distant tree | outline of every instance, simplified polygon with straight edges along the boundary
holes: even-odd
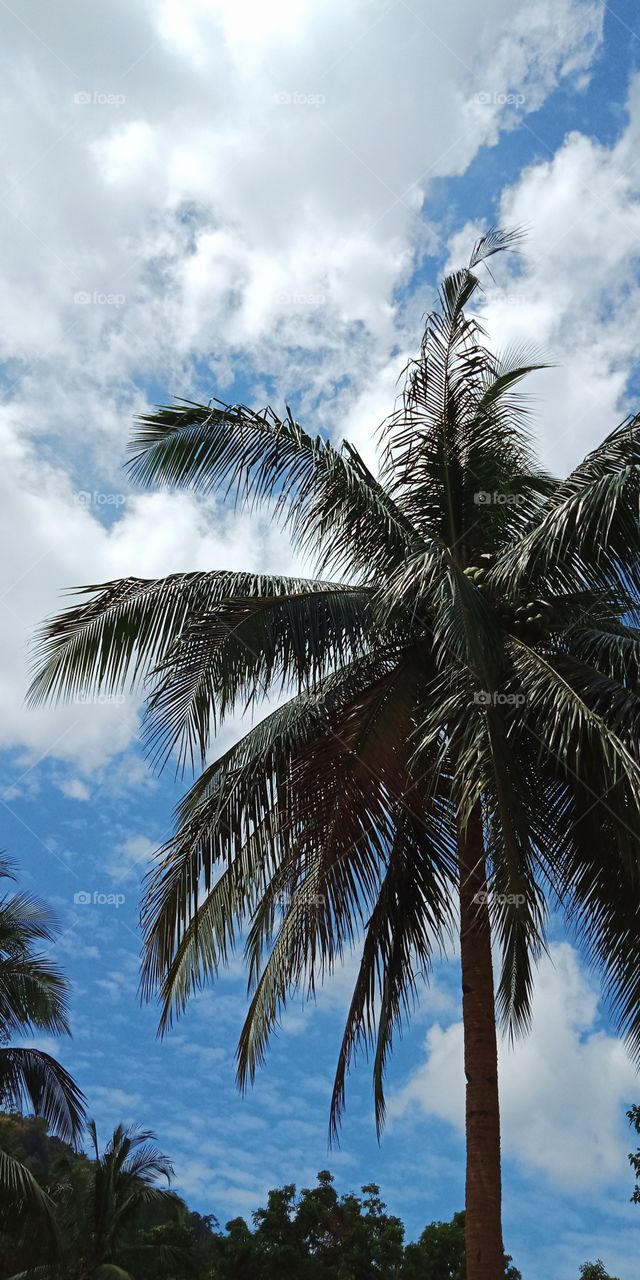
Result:
[[[618,1277],[612,1277],[605,1268],[601,1260],[598,1260],[594,1263],[586,1262],[580,1269],[580,1280],[618,1280]]]
[[[171,1191],[155,1185],[163,1177],[169,1182],[173,1170],[169,1161],[156,1146],[153,1133],[119,1125],[115,1130],[104,1152],[100,1152],[95,1124],[88,1123],[95,1159],[80,1161],[71,1153],[62,1162],[64,1170],[55,1196],[57,1225],[60,1237],[59,1257],[44,1262],[37,1270],[41,1280],[123,1280],[138,1279],[139,1269],[148,1258],[154,1262],[153,1276],[170,1274],[162,1269],[165,1261],[182,1258],[181,1247],[159,1241],[145,1243],[140,1234],[150,1207],[159,1206],[170,1216],[180,1203]]]
[[[298,1198],[294,1184],[270,1191],[266,1207],[253,1213],[253,1233],[242,1218],[227,1223],[227,1236],[220,1243],[220,1256],[214,1271],[215,1280],[309,1280],[369,1280],[373,1276],[383,1280],[400,1280],[403,1254],[403,1226],[398,1218],[387,1214],[376,1184],[362,1186],[362,1198],[352,1194],[337,1196],[330,1172],[320,1171],[315,1188],[302,1190]]]
[[[213,1215],[204,1216],[188,1211],[181,1217],[163,1221],[140,1232],[139,1240],[140,1250],[136,1265],[136,1280],[210,1280],[215,1260],[218,1255],[217,1221]]]
[[[635,1175],[638,1180],[631,1198],[632,1202],[640,1204],[640,1146],[637,1151],[629,1154],[629,1161]],[[640,1106],[634,1104],[627,1113],[627,1116],[631,1125],[637,1134],[640,1134]]]
[[[400,1280],[467,1280],[465,1240],[465,1212],[455,1213],[450,1222],[435,1222],[426,1227],[418,1241],[406,1246]],[[521,1280],[521,1273],[512,1265],[510,1256],[505,1256],[505,1280]]]

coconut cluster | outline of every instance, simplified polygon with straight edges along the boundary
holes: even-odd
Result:
[[[512,602],[500,601],[495,605],[504,627],[517,636],[536,640],[542,638],[548,631],[552,605],[547,601],[538,598],[514,605]],[[477,558],[478,563],[468,566],[464,570],[465,575],[478,587],[482,586],[495,562],[495,556],[490,553],[482,553]]]

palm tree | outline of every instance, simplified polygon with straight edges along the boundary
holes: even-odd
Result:
[[[0,1110],[22,1112],[25,1108],[46,1119],[52,1134],[73,1144],[78,1138],[84,1123],[84,1098],[73,1079],[51,1055],[32,1047],[11,1047],[12,1036],[39,1031],[56,1035],[69,1034],[67,1011],[68,983],[47,957],[33,948],[42,942],[53,942],[56,934],[56,920],[45,907],[27,894],[5,892],[0,898]],[[48,1198],[26,1167],[7,1152],[0,1150],[0,1188],[4,1194],[6,1207],[15,1215],[18,1205],[48,1214],[50,1209]],[[0,882],[14,879],[11,862],[0,856]]]
[[[547,915],[560,908],[591,959],[600,966],[615,1015],[633,1050],[640,1052],[638,889],[640,883],[639,510],[638,418],[625,421],[563,481],[546,474],[533,460],[520,382],[537,365],[530,355],[490,353],[481,326],[465,310],[480,288],[479,263],[514,244],[514,234],[493,231],[477,242],[468,267],[446,277],[398,406],[383,428],[381,473],[375,477],[352,445],[309,436],[288,412],[182,402],[141,417],[130,466],[136,481],[232,495],[243,506],[265,505],[316,563],[313,579],[217,571],[113,582],[82,589],[90,596],[50,621],[41,634],[34,700],[145,681],[147,736],[154,759],[202,765],[201,775],[177,808],[177,829],[148,880],[142,919],[145,931],[144,994],[160,994],[164,1030],[196,989],[219,969],[243,930],[252,997],[238,1049],[238,1082],[251,1080],[287,998],[296,989],[308,993],[356,947],[360,960],[338,1060],[331,1112],[334,1135],[344,1106],[346,1077],[360,1048],[372,1048],[376,1125],[384,1123],[384,1074],[393,1040],[433,959],[459,929],[466,1074],[466,1253],[469,1280],[495,1280],[503,1271],[496,1019],[516,1035],[529,1023],[535,963],[544,948]],[[231,711],[257,704],[266,691],[288,697],[214,762],[205,765],[212,736]],[[500,959],[495,992],[491,943]]]
[[[36,1270],[41,1279],[63,1275],[71,1280],[89,1280],[94,1277],[104,1280],[131,1280],[130,1267],[150,1254],[155,1260],[174,1251],[137,1244],[139,1230],[145,1222],[145,1216],[157,1205],[171,1209],[179,1204],[172,1192],[155,1184],[162,1177],[169,1182],[173,1172],[171,1163],[156,1146],[154,1133],[120,1125],[116,1128],[104,1152],[100,1152],[95,1122],[91,1120],[87,1126],[95,1159],[85,1166],[72,1159],[67,1160],[67,1173],[61,1187],[57,1208],[60,1235],[63,1242],[61,1258]]]
[[[95,1159],[79,1158],[67,1149],[56,1165],[56,1185],[53,1192],[57,1246],[42,1263],[32,1263],[25,1271],[13,1276],[14,1280],[134,1280],[129,1269],[148,1258],[156,1264],[183,1258],[183,1250],[165,1246],[139,1244],[140,1234],[156,1207],[175,1212],[182,1204],[171,1191],[156,1185],[159,1178],[170,1180],[173,1170],[171,1163],[156,1147],[154,1133],[118,1125],[104,1151],[100,1152],[95,1122],[91,1119],[87,1126]]]

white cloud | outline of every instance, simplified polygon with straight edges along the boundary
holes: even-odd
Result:
[[[149,867],[153,854],[157,851],[160,841],[154,841],[142,834],[129,837],[115,848],[112,858],[106,865],[106,871],[113,880],[120,882],[136,879],[139,881],[142,875]]]
[[[472,0],[447,13],[431,0],[389,6],[385,0],[357,0],[352,6],[309,0],[275,4],[148,1],[133,13],[124,3],[97,4],[90,15],[77,1],[67,6],[67,25],[27,0],[21,29],[6,11],[6,94],[19,92],[23,111],[6,144],[7,204],[0,213],[6,250],[0,322],[0,345],[13,359],[38,359],[38,370],[20,369],[13,395],[24,417],[62,433],[75,423],[78,401],[89,411],[93,447],[113,430],[113,400],[132,396],[131,377],[140,372],[170,377],[175,391],[182,392],[187,358],[241,348],[299,385],[311,350],[322,365],[325,386],[353,366],[353,325],[363,326],[368,341],[389,342],[394,325],[393,289],[405,278],[426,237],[417,215],[431,177],[462,173],[479,148],[513,123],[508,93],[516,88],[525,114],[539,104],[560,78],[588,69],[601,35],[602,3],[494,0],[491,24]],[[380,92],[389,79],[388,48],[395,50],[394,92]],[[32,30],[17,66],[12,43]],[[90,304],[73,304],[77,293],[89,294]]]
[[[186,495],[137,495],[129,497],[120,519],[108,526],[100,522],[101,504],[75,501],[68,478],[61,468],[46,464],[5,425],[6,464],[0,476],[0,535],[5,546],[13,545],[12,555],[4,558],[0,575],[0,621],[3,661],[0,677],[0,704],[3,709],[0,746],[26,748],[27,770],[44,754],[73,762],[86,774],[137,742],[140,722],[132,697],[25,710],[24,700],[29,680],[29,643],[44,616],[61,609],[63,591],[83,582],[107,581],[120,576],[158,576],[187,569],[279,567],[289,569],[290,556],[278,532],[263,519],[250,520],[204,507]],[[20,539],[14,540],[16,528],[20,528]]]
[[[77,778],[71,778],[67,780],[63,780],[59,783],[60,789],[67,798],[83,801],[88,801],[91,797],[91,792],[85,783],[81,780]]]
[[[546,464],[563,474],[612,430],[626,413],[638,407],[628,397],[629,379],[637,368],[638,348],[634,325],[628,322],[640,304],[640,175],[636,161],[640,135],[640,77],[636,76],[630,85],[627,120],[617,142],[610,148],[577,132],[570,133],[555,155],[526,169],[516,183],[502,194],[499,219],[503,225],[528,227],[523,259],[507,272],[505,264],[498,268],[496,285],[488,284],[483,320],[498,348],[517,343],[535,348],[557,366],[533,377],[529,385],[539,399],[535,406],[538,432]],[[453,240],[453,258],[466,256],[475,229],[469,226]]]
[[[199,506],[188,497],[130,495],[120,473],[131,416],[146,403],[137,382],[153,383],[161,396],[220,393],[236,373],[257,384],[268,372],[276,400],[293,395],[309,420],[350,431],[369,453],[369,432],[388,410],[403,351],[414,343],[424,299],[397,308],[393,294],[439,240],[419,213],[431,179],[463,172],[480,147],[516,122],[508,98],[517,90],[524,114],[536,108],[559,80],[587,74],[601,36],[603,5],[572,0],[495,0],[490,21],[473,0],[446,11],[430,0],[407,3],[280,0],[274,4],[147,0],[134,9],[120,0],[87,7],[72,0],[63,16],[26,0],[19,19],[3,10],[1,112],[16,93],[21,103],[2,158],[6,182],[0,213],[4,251],[0,279],[0,352],[6,363],[2,431],[2,537],[14,547],[1,589],[0,745],[26,749],[29,767],[42,752],[70,761],[87,774],[137,742],[136,704],[24,710],[27,641],[39,619],[59,606],[63,587],[132,573],[160,575],[181,567],[291,565],[284,540],[258,523]],[[394,53],[393,92],[387,92],[390,46]]]
[[[627,1149],[622,1112],[637,1084],[636,1073],[621,1041],[602,1029],[598,1017],[598,996],[579,964],[576,952],[568,943],[551,945],[551,959],[541,963],[536,980],[531,1034],[511,1048],[503,1041],[500,1047],[501,1116],[504,1151],[566,1193],[598,1190],[625,1174]],[[426,1038],[427,1059],[394,1098],[389,1109],[392,1116],[414,1115],[417,1108],[448,1121],[462,1131],[464,1127],[464,1089],[462,1023],[456,1022],[444,1028],[437,1024],[430,1028]]]
[[[97,1121],[99,1142],[102,1149],[107,1144],[116,1125],[123,1123],[137,1123],[139,1119],[139,1111],[142,1097],[139,1093],[114,1087],[101,1086],[93,1084],[91,1100],[93,1112]]]

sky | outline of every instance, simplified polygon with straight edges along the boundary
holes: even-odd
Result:
[[[411,1235],[462,1207],[464,1187],[462,1042],[456,957],[439,964],[390,1066],[388,1123],[379,1147],[375,1139],[369,1068],[363,1061],[351,1077],[341,1147],[327,1153],[328,1101],[354,960],[349,959],[310,1007],[291,1007],[253,1089],[243,1098],[234,1087],[234,1047],[247,1005],[240,959],[194,1002],[166,1040],[156,1040],[156,1011],[138,1002],[140,881],[156,848],[171,831],[172,809],[185,784],[151,771],[140,748],[138,697],[28,710],[24,702],[33,630],[74,585],[193,569],[303,570],[283,536],[266,521],[182,494],[132,491],[122,469],[134,414],[175,397],[290,406],[308,429],[351,440],[374,463],[376,428],[394,406],[400,371],[415,349],[442,270],[465,260],[478,233],[493,223],[529,229],[523,256],[498,264],[480,307],[493,346],[531,345],[554,365],[533,380],[535,440],[544,463],[562,475],[638,404],[640,279],[640,15],[632,0],[461,0],[446,6],[427,0],[118,0],[0,3],[0,170],[0,522],[4,550],[0,596],[1,843],[17,862],[21,883],[51,904],[61,920],[55,956],[72,980],[73,1040],[46,1044],[76,1075],[104,1140],[120,1120],[151,1127],[176,1167],[175,1185],[193,1207],[225,1220],[258,1207],[272,1185],[312,1183],[317,1170],[329,1167],[343,1191],[375,1180]],[[577,1280],[579,1264],[598,1255],[621,1280],[637,1276],[638,1209],[630,1205],[628,1105],[640,1099],[640,1084],[573,941],[553,922],[550,955],[539,970],[532,1035],[501,1053],[506,1243],[527,1280]],[[225,742],[241,731],[241,720],[225,728]]]

